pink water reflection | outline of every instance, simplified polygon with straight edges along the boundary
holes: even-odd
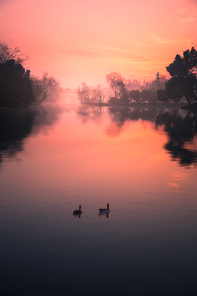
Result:
[[[166,133],[161,130],[156,130],[154,122],[142,121],[126,121],[120,128],[116,122],[111,121],[107,112],[102,115],[102,119],[95,121],[91,120],[83,124],[77,112],[62,113],[59,121],[51,127],[46,127],[38,133],[33,135],[25,140],[24,150],[21,154],[21,162],[13,161],[5,166],[1,179],[3,191],[15,190],[20,201],[21,196],[26,192],[31,195],[35,191],[34,200],[44,200],[52,203],[57,202],[69,203],[70,210],[79,204],[83,203],[83,207],[94,209],[109,202],[114,210],[124,207],[126,211],[131,207],[136,200],[144,207],[144,203],[151,203],[159,200],[161,204],[176,199],[180,200],[180,195],[187,199],[186,192],[191,191],[195,185],[196,169],[187,170],[178,166],[177,162],[172,162],[169,155],[164,148],[167,138]],[[9,188],[10,178],[12,182],[12,189]]]

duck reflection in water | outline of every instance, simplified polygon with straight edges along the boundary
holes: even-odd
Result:
[[[99,215],[99,217],[102,216],[106,216],[106,218],[109,218],[109,212],[105,213],[99,213],[98,217]]]
[[[107,203],[107,208],[99,208],[99,217],[105,215],[106,215],[106,218],[110,217],[109,216],[110,209],[109,208],[109,203]]]
[[[81,218],[81,214],[83,213],[81,209],[81,205],[79,205],[79,209],[74,210],[73,212],[73,216],[77,218],[77,217],[80,218]]]

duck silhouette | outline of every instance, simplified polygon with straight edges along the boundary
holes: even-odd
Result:
[[[73,215],[78,215],[79,217],[82,213],[81,209],[81,205],[79,205],[79,209],[77,209],[73,211]]]
[[[99,208],[99,212],[100,214],[109,213],[110,211],[109,207],[109,203],[107,203],[107,208]]]

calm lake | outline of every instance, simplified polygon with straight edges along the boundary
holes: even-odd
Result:
[[[0,121],[0,263],[0,296],[73,296],[78,295],[95,296],[99,295],[170,296],[197,296],[197,168],[197,118],[194,114],[178,109],[135,109],[63,105],[48,105],[30,110],[6,113],[1,112]],[[105,207],[109,203],[110,213],[99,215],[99,208]],[[73,211],[82,205],[83,214],[74,216]]]

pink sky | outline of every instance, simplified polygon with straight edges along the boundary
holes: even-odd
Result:
[[[120,72],[124,78],[138,79],[141,81],[154,79],[158,70],[161,74],[166,74],[166,66],[173,61],[176,54],[181,54],[187,49],[197,45],[197,0],[167,0],[163,1],[155,0],[140,0],[136,1],[128,0],[57,0],[32,0],[0,0],[0,39],[13,47],[18,46],[24,54],[29,56],[25,66],[30,69],[33,74],[40,75],[46,71],[58,78],[63,87],[76,87],[84,81],[91,85],[105,83],[105,76],[112,71]]]

